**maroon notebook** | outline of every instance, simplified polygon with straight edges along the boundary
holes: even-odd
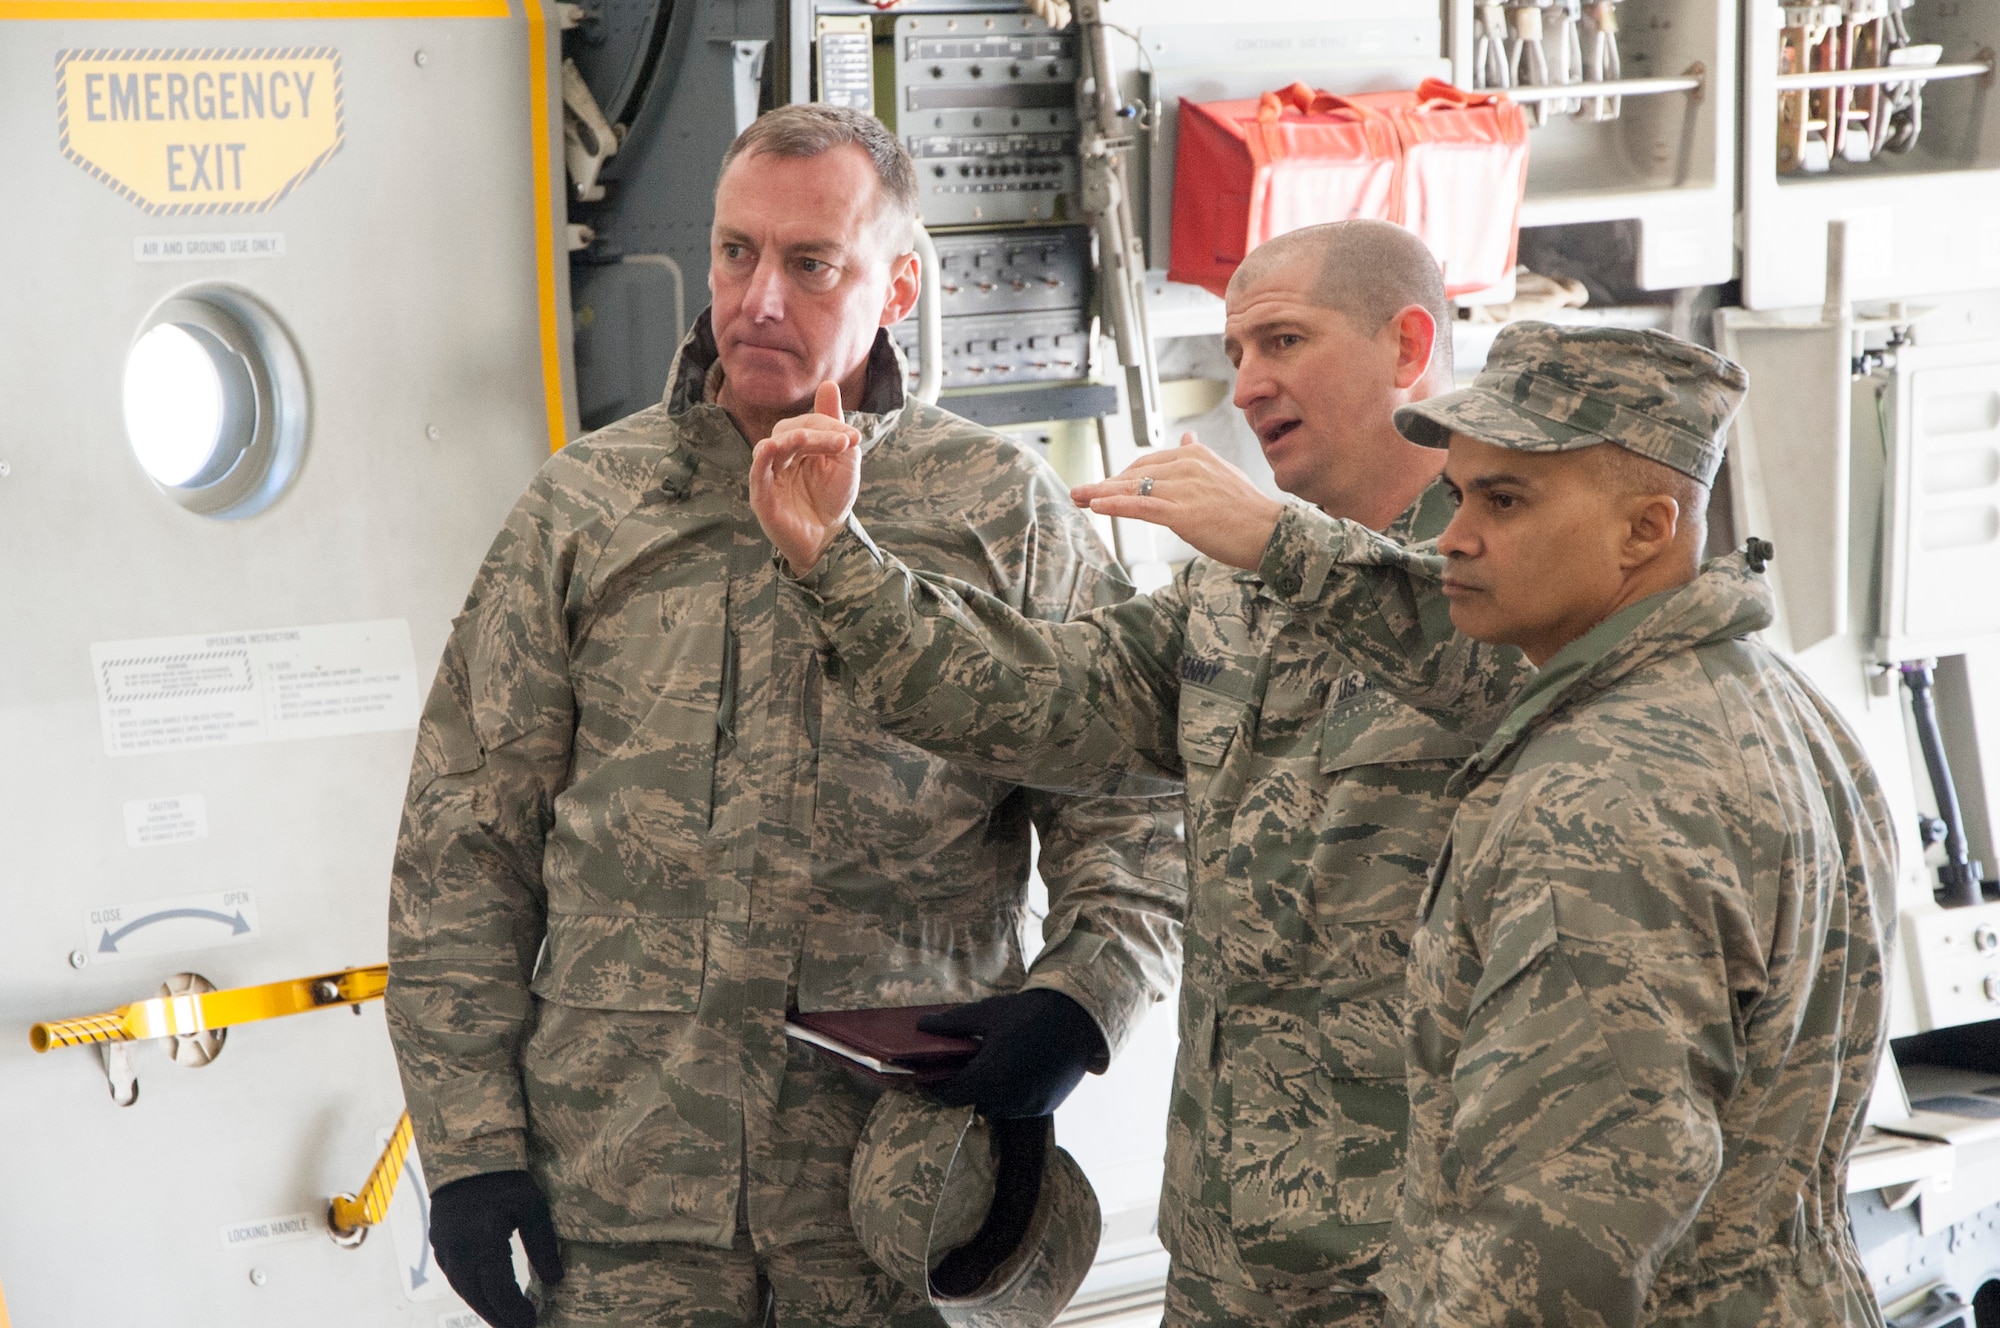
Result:
[[[977,1053],[981,1044],[972,1038],[925,1033],[916,1027],[918,1018],[959,1008],[955,1005],[922,1006],[788,1014],[786,1035],[806,1043],[877,1082],[892,1086],[926,1085],[950,1077]]]

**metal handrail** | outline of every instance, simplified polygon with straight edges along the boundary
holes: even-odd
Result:
[[[943,368],[942,311],[941,277],[938,254],[931,237],[920,222],[913,226],[915,247],[919,260],[919,297],[916,311],[919,331],[919,377],[913,396],[927,404],[935,404],[940,394]]]
[[[1625,97],[1697,92],[1703,88],[1703,78],[1696,76],[1674,76],[1562,84],[1516,86],[1503,89],[1482,89],[1478,91],[1504,95],[1516,103],[1529,104],[1554,100],[1593,100],[1599,98]]]
[[[1816,71],[1778,75],[1775,79],[1776,90],[1783,92],[1935,81],[1990,76],[1994,71],[1993,62],[1988,60],[1935,65],[1877,66],[1860,69]]]
[[[658,266],[667,271],[673,282],[675,328],[673,344],[677,347],[688,331],[685,304],[685,280],[683,270],[676,260],[666,254],[650,253],[625,254],[621,261],[627,264]]]

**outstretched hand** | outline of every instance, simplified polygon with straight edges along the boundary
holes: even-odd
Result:
[[[1245,474],[1198,442],[1193,433],[1186,433],[1178,447],[1147,452],[1116,477],[1073,487],[1072,500],[1101,515],[1133,518],[1166,526],[1192,547],[1216,561],[1242,569],[1256,569],[1283,513],[1283,505],[1258,489]]]
[[[811,571],[843,526],[858,494],[862,453],[860,432],[844,422],[838,385],[828,380],[817,388],[812,413],[779,421],[768,438],[755,444],[750,475],[750,504],[762,527],[795,576]]]

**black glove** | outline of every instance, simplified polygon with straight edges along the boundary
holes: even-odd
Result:
[[[953,1011],[923,1017],[916,1026],[924,1032],[980,1038],[983,1046],[955,1076],[929,1088],[931,1095],[946,1106],[972,1106],[992,1121],[1049,1116],[1078,1084],[1088,1068],[1108,1055],[1106,1043],[1093,1018],[1071,997],[1050,989],[1032,988],[988,998]]]
[[[520,1291],[514,1272],[509,1236],[518,1229],[535,1276],[544,1284],[557,1284],[563,1277],[555,1230],[546,1198],[526,1171],[513,1170],[468,1176],[443,1186],[432,1195],[429,1238],[440,1268],[460,1298],[493,1328],[536,1328],[536,1309]]]
[[[1048,1148],[1053,1144],[1053,1118],[1043,1117],[990,1121],[995,1161],[995,1195],[982,1226],[969,1242],[949,1252],[930,1273],[931,1287],[938,1295],[957,1300],[976,1294],[1021,1245],[1038,1207]]]

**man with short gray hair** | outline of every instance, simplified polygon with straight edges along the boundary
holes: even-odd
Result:
[[[1008,1127],[1033,1132],[1086,1072],[1103,1070],[1148,1006],[1173,987],[1184,889],[1173,804],[1165,799],[1052,796],[954,767],[893,738],[845,700],[794,595],[783,592],[746,500],[752,444],[817,401],[867,439],[861,507],[885,541],[916,565],[973,583],[1034,618],[1058,620],[1126,598],[1132,589],[1050,468],[1025,447],[904,394],[905,366],[886,332],[916,301],[913,173],[908,157],[876,120],[841,108],[792,105],[760,118],[729,151],[716,192],[710,271],[713,300],[679,349],[664,402],[568,445],[542,468],[499,534],[454,627],[419,730],[392,891],[388,1017],[433,1198],[430,1237],[451,1286],[494,1328],[534,1328],[538,1311],[515,1287],[507,1241],[518,1230],[536,1274],[544,1328],[938,1328],[927,1288],[905,1286],[866,1255],[849,1218],[850,1159],[877,1094],[784,1033],[787,1012],[970,1002],[957,1019],[984,1042],[969,1066],[935,1091]],[[1032,829],[1049,900],[1038,958],[1024,962]],[[982,1245],[977,1272],[1011,1251]],[[958,1264],[964,1296],[984,1285]]]

